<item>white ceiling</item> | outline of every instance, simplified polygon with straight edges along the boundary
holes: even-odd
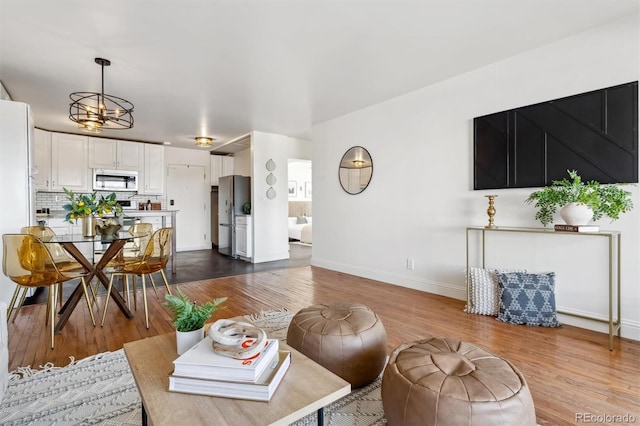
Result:
[[[194,137],[200,135],[215,137],[214,147],[254,130],[310,139],[312,124],[328,120],[597,26],[640,12],[639,0],[426,0],[422,1],[360,0],[223,1],[205,0],[109,0],[104,2],[60,0],[0,0],[0,79],[14,100],[31,104],[37,127],[55,131],[80,133],[68,117],[69,94],[74,91],[100,91],[100,68],[94,61],[95,56],[109,59],[113,64],[105,69],[105,92],[131,101],[135,105],[133,129],[102,132],[105,137],[155,142],[170,142],[173,146],[195,148]]]

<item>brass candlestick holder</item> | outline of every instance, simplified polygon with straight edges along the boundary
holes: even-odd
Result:
[[[487,226],[484,228],[496,228],[495,224],[494,223],[494,217],[496,213],[496,210],[494,204],[494,199],[499,196],[497,195],[486,195],[484,196],[488,198],[488,204],[487,213],[489,217],[489,221]]]

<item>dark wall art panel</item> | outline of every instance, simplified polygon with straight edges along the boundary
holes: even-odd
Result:
[[[555,180],[567,178],[567,170],[577,170],[584,180],[596,180],[602,183],[638,183],[638,81],[630,83],[474,118],[474,190],[487,189],[537,187],[549,185]]]

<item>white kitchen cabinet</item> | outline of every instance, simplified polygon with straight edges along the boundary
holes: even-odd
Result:
[[[40,129],[35,129],[34,134],[34,148],[35,182],[37,191],[51,191],[51,133]]]
[[[62,192],[64,188],[78,192],[86,192],[91,190],[89,183],[88,150],[88,139],[86,136],[56,133],[51,133],[51,191]]]
[[[244,258],[250,258],[252,255],[252,220],[251,216],[237,216],[235,229],[236,239],[236,254]]]
[[[234,158],[230,156],[211,155],[211,170],[210,174],[211,186],[219,186],[219,178],[223,176],[234,175]]]
[[[165,191],[165,175],[164,152],[164,145],[144,144],[143,150],[144,164],[143,170],[140,171],[140,181],[143,185],[139,185],[138,194],[154,195],[164,195]]]
[[[123,170],[140,171],[143,167],[143,148],[144,144],[133,142],[102,138],[89,137],[89,168],[96,169],[104,169]]]

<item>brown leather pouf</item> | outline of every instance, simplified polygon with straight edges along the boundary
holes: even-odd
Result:
[[[365,305],[340,302],[333,302],[326,304],[314,305],[299,311],[293,318],[288,328],[287,341],[289,345],[350,383],[353,389],[372,383],[378,376],[384,367],[386,359],[386,333],[381,321],[375,313]]]
[[[458,426],[462,425],[485,426],[536,426],[536,419],[534,405],[528,386],[523,375],[510,363],[469,343],[447,338],[430,338],[401,345],[393,351],[383,376],[381,393],[385,415],[389,425]]]

